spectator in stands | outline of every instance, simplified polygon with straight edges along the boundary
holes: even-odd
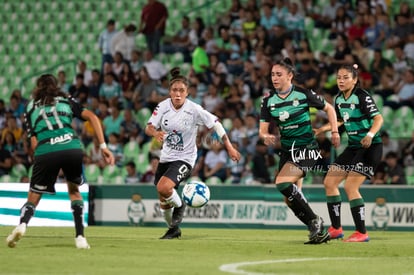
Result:
[[[3,144],[8,133],[11,133],[14,137],[16,143],[20,143],[21,142],[24,135],[24,131],[22,127],[18,125],[17,119],[16,117],[12,115],[8,115],[6,119],[6,127],[2,128],[0,128],[1,132],[1,141],[0,143]]]
[[[352,21],[351,17],[347,14],[344,6],[341,6],[336,9],[336,14],[331,26],[330,31],[329,37],[330,39],[334,39],[336,38],[338,33],[341,33],[346,34],[351,26],[352,25]]]
[[[363,70],[367,70],[369,67],[369,61],[370,61],[368,57],[370,56],[370,52],[371,50],[365,47],[364,46],[362,38],[355,38],[354,40],[350,41],[351,45],[351,53],[356,56],[357,56],[360,62],[362,63],[358,64],[365,69]]]
[[[410,139],[404,146],[402,150],[402,155],[401,157],[404,167],[410,166],[414,166],[414,131],[413,131]]]
[[[363,39],[364,34],[367,27],[368,26],[364,23],[364,19],[362,15],[358,14],[355,17],[353,22],[346,33],[348,38],[350,42],[354,41],[356,39]]]
[[[132,97],[133,91],[136,85],[137,84],[135,79],[134,74],[131,70],[131,67],[126,63],[125,62],[119,76],[119,84],[120,84],[123,95],[124,100],[129,101],[131,101]]]
[[[268,148],[261,139],[257,141],[255,147],[255,152],[252,158],[251,162],[252,166],[251,168],[254,180],[264,184],[271,184],[273,181],[273,175],[271,176],[268,168],[275,165],[275,160],[272,154],[269,154]]]
[[[245,150],[247,154],[247,159],[250,161],[256,150],[256,145],[259,138],[258,124],[258,120],[256,115],[252,113],[247,113],[244,117],[243,124],[244,122],[245,128],[245,133],[247,141],[245,146]]]
[[[243,37],[245,37],[249,39],[252,39],[254,36],[255,31],[257,27],[256,19],[255,19],[253,11],[249,10],[245,10],[245,19],[242,23],[243,33]]]
[[[58,73],[58,87],[64,92],[68,92],[70,85],[70,84],[66,79],[66,75],[65,71],[61,70]]]
[[[136,47],[135,39],[137,28],[134,24],[129,24],[125,26],[124,26],[123,30],[116,33],[113,37],[111,41],[111,52],[113,56],[118,52],[122,54],[123,60],[128,63],[131,59],[131,54],[132,52]]]
[[[408,17],[398,14],[395,17],[395,21],[396,23],[391,32],[391,37],[387,39],[386,47],[391,48],[401,43],[405,43],[408,41],[409,35],[414,33],[414,23],[411,18],[406,18]]]
[[[396,109],[402,106],[408,106],[412,108],[414,108],[414,68],[410,68],[405,71],[402,81],[396,86],[395,91],[396,97],[391,98],[384,102],[384,105],[389,106],[394,109]]]
[[[223,183],[227,177],[226,165],[227,161],[227,153],[222,144],[216,140],[211,143],[210,149],[207,153],[204,160],[204,171],[202,180],[204,181],[209,178],[214,177],[218,177]]]
[[[131,58],[130,63],[131,70],[134,74],[135,76],[137,75],[139,70],[143,65],[142,54],[139,50],[135,49],[134,49],[131,54]],[[136,77],[136,81],[138,78],[139,77]]]
[[[331,62],[334,66],[338,66],[346,63],[345,56],[349,54],[351,54],[351,49],[349,46],[348,40],[345,34],[341,33],[338,33],[336,38],[336,42],[334,54],[332,59]]]
[[[191,44],[191,42],[189,34],[191,30],[190,23],[190,18],[187,16],[183,16],[181,20],[181,28],[178,29],[174,36],[170,37],[163,38],[163,44],[161,47],[161,51],[167,54],[172,54],[178,52],[182,53],[184,56],[184,61],[188,63],[191,59],[189,51]]]
[[[8,108],[8,112],[10,112],[18,119],[20,119],[24,112],[25,105],[24,105],[19,96],[13,94],[10,96]]]
[[[275,4],[272,9],[272,12],[277,19],[279,23],[278,25],[280,24],[284,24],[285,20],[286,17],[289,12],[288,6],[285,0],[275,0],[274,2]]]
[[[215,43],[218,58],[221,62],[226,63],[229,58],[230,48],[231,48],[230,43],[230,39],[229,28],[222,25],[219,29],[219,36],[216,40],[216,45]]]
[[[208,91],[206,95],[204,96],[203,100],[203,104],[202,106],[208,111],[214,113],[214,111],[220,107],[223,103],[224,102],[222,98],[219,96],[218,91],[216,85],[212,84],[211,83],[208,87]]]
[[[198,45],[199,40],[203,38],[202,37],[205,27],[205,24],[202,18],[200,17],[196,17],[192,24],[191,31],[190,29],[189,35],[190,45],[189,47],[190,51],[193,51]]]
[[[121,96],[121,88],[118,82],[115,81],[115,77],[113,73],[111,72],[107,72],[104,77],[104,81],[101,86],[99,92],[99,96],[102,101],[102,99],[106,100],[110,100],[114,98],[120,98]]]
[[[6,174],[9,174],[13,166],[13,159],[11,154],[10,151],[6,150],[2,144],[0,147],[0,176],[2,176]]]
[[[99,36],[98,45],[99,43],[99,48],[102,54],[102,59],[101,72],[103,68],[103,67],[105,63],[112,63],[113,61],[113,55],[111,50],[112,40],[112,39],[118,31],[115,28],[115,20],[111,19],[109,19],[106,25],[106,29],[101,32]]]
[[[120,125],[120,140],[122,144],[126,144],[130,141],[135,141],[139,144],[143,144],[142,143],[144,139],[143,135],[144,135],[143,131],[140,126],[136,121],[134,117],[133,111],[130,109],[125,109],[123,113],[123,119]]]
[[[77,66],[77,74],[83,74],[84,78],[84,81],[85,85],[89,86],[89,85],[92,80],[92,71],[87,68],[87,65],[85,61],[81,60],[79,60]],[[76,84],[76,75],[73,82],[73,84]]]
[[[240,0],[232,0],[231,2],[231,6],[229,10],[228,9],[228,14],[229,14],[231,22],[232,22],[238,19],[239,17],[239,12],[243,7]]]
[[[324,5],[321,13],[319,18],[316,19],[315,23],[315,27],[320,28],[326,29],[330,29],[334,20],[336,15],[336,11],[341,5],[340,1],[334,0],[330,0],[328,5]]]
[[[110,134],[114,133],[118,135],[118,140],[121,130],[121,124],[124,119],[116,102],[112,102],[110,106],[110,115],[103,119],[103,122],[102,122],[104,130],[105,136],[107,138],[109,138]]]
[[[113,58],[113,62],[114,63],[110,64],[111,68],[110,71],[114,74],[116,82],[120,82],[120,75],[124,67],[124,64],[126,64],[122,53],[120,52],[115,52]]]
[[[220,27],[223,26],[228,26],[229,28],[229,34],[232,35],[236,35],[241,38],[242,37],[244,37],[243,24],[244,23],[246,19],[246,15],[244,7],[239,10],[239,15],[237,19],[232,20],[230,24],[224,24],[222,21],[219,25]]]
[[[192,70],[193,72],[204,80],[208,79],[207,78],[207,72],[210,66],[210,63],[208,55],[206,51],[206,41],[202,38],[198,41],[198,45],[194,50],[192,54]]]
[[[285,19],[284,24],[288,33],[292,36],[293,40],[297,43],[302,39],[304,38],[304,24],[305,19],[303,15],[299,13],[298,9],[299,9],[298,3],[294,2],[291,2],[289,6],[289,12],[286,16]],[[337,1],[335,0],[330,0],[333,1]]]
[[[208,54],[216,54],[218,51],[216,41],[214,37],[214,31],[212,27],[208,26],[204,29],[202,36],[202,37],[205,41],[206,44],[205,49],[207,53]]]
[[[375,16],[375,15],[370,14],[372,15],[367,15],[368,19],[368,25],[364,32],[363,39],[365,43],[365,46],[372,50],[377,50],[382,49],[383,45],[385,41],[385,33],[383,29],[377,24],[377,20]]]
[[[89,93],[89,89],[87,85],[86,87],[84,80],[84,76],[81,72],[76,75],[76,82],[69,87],[69,93],[73,98],[77,99],[78,102],[83,105],[87,104]]]
[[[96,137],[93,137],[92,145],[87,147],[86,150],[86,163],[84,164],[94,164],[98,165],[100,169],[102,169],[107,165],[105,161],[101,152],[99,141]]]
[[[150,158],[150,167],[141,177],[140,182],[145,183],[153,183],[155,178],[155,174],[159,163],[159,157],[154,155],[153,154]]]
[[[139,74],[140,78],[140,82],[138,84],[135,88],[133,96],[133,101],[135,102],[139,102],[142,107],[148,107],[148,101],[153,91],[156,90],[157,86],[157,82],[153,79],[150,76],[146,66],[144,65],[140,70]]]
[[[262,14],[260,18],[260,25],[265,28],[268,33],[273,27],[273,26],[281,24],[281,23],[276,16],[272,11],[272,5],[268,2],[266,2],[262,4]]]
[[[381,76],[384,71],[385,67],[392,67],[392,63],[387,59],[383,56],[382,51],[381,49],[376,49],[374,52],[373,60],[371,62],[369,68],[368,68],[373,77],[373,85],[376,86],[380,83]]]
[[[241,151],[242,155],[245,151],[248,143],[247,135],[247,131],[245,127],[243,119],[237,114],[232,118],[232,125],[228,135],[231,141],[237,143],[238,147]]]
[[[319,74],[317,70],[314,67],[313,61],[312,61],[308,59],[303,59],[300,63],[300,68],[297,70],[298,74],[296,81],[298,85],[310,90],[318,90],[319,78]]]
[[[382,131],[381,136],[382,141],[383,145],[382,156],[382,160],[384,160],[386,155],[390,152],[399,152],[399,147],[398,143],[395,139],[391,139],[387,131]]]
[[[139,32],[142,32],[145,36],[148,50],[157,55],[160,51],[160,43],[161,39],[164,35],[165,31],[166,23],[168,16],[168,11],[166,7],[162,2],[155,0],[148,0],[146,5],[142,8],[141,13],[139,29]]]
[[[107,99],[103,98],[101,100],[100,98],[98,105],[98,109],[96,113],[99,119],[102,121],[108,116],[110,116],[109,106],[109,102]]]
[[[391,151],[386,154],[385,159],[378,167],[375,172],[375,174],[371,182],[373,184],[407,184],[404,169],[398,162],[398,156],[396,152]]]
[[[146,69],[151,79],[157,81],[167,74],[167,71],[164,65],[159,61],[155,59],[152,52],[148,50],[147,49],[144,53],[144,60],[143,65]]]
[[[108,148],[112,153],[115,159],[115,163],[118,167],[122,167],[123,165],[123,146],[120,141],[118,133],[113,132],[108,135]]]
[[[5,126],[6,128],[6,105],[4,100],[2,99],[0,99],[0,130],[4,128]]]
[[[404,46],[403,50],[406,56],[412,61],[411,66],[414,67],[414,61],[413,63],[414,57],[414,33],[412,33],[408,35],[408,40],[406,44]]]
[[[89,89],[89,98],[99,98],[99,92],[101,85],[101,75],[99,70],[97,69],[93,69],[91,74],[92,76],[92,77],[91,81],[87,85]]]
[[[278,55],[278,56],[282,54],[282,49],[284,48],[285,42],[286,40],[291,39],[290,34],[287,33],[286,28],[282,25],[274,25],[269,33],[270,39],[270,40],[269,44],[272,45],[272,55]]]
[[[400,44],[393,48],[394,52],[395,59],[392,63],[394,69],[396,73],[399,77],[401,80],[401,78],[404,73],[410,66],[414,66],[414,59],[412,59],[408,56],[406,54],[404,51],[404,45]]]
[[[136,184],[141,182],[141,177],[139,173],[136,169],[136,165],[132,160],[125,165],[126,173],[124,181],[125,181],[125,184]]]

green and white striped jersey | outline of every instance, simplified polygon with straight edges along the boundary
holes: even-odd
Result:
[[[348,136],[348,146],[356,148],[363,147],[360,143],[370,129],[373,123],[373,119],[372,118],[380,113],[371,95],[366,91],[360,88],[355,88],[347,99],[342,93],[338,94],[335,99],[335,108],[338,120],[342,120],[344,122],[344,126]],[[373,144],[382,142],[378,133],[377,132],[372,141]]]
[[[261,109],[261,122],[270,122],[274,120],[279,128],[281,137],[281,143],[283,148],[287,149],[291,147],[293,143],[297,146],[303,146],[315,143],[315,138],[312,130],[311,119],[309,108],[314,107],[318,109],[323,109],[325,106],[325,99],[314,92],[300,87],[292,86],[290,94],[285,98],[281,98],[276,92],[272,91],[268,97],[263,98]]]
[[[83,120],[81,114],[84,109],[81,105],[72,98],[56,97],[55,100],[55,104],[45,105],[39,101],[35,102],[32,100],[27,104],[24,116],[25,118],[25,123],[29,138],[33,136],[37,137],[38,145],[35,149],[35,156],[53,152],[71,149],[79,149],[83,148],[80,141],[76,135],[76,133],[72,127],[72,119],[76,117]]]

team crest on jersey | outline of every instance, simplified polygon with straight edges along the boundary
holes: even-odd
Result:
[[[342,115],[343,120],[345,123],[349,120],[350,116],[349,116],[348,112],[343,112],[343,117]]]
[[[182,134],[175,131],[169,133],[166,139],[166,146],[172,150],[183,151],[183,141]]]
[[[293,101],[292,105],[295,107],[297,107],[299,105],[299,101],[298,98],[295,98]]]
[[[282,121],[286,121],[290,116],[290,114],[286,111],[281,111],[283,112],[279,112],[279,120]]]

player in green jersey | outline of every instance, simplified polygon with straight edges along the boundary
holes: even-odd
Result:
[[[340,216],[341,212],[341,197],[338,187],[341,182],[345,181],[344,186],[350,205],[352,216],[355,224],[356,230],[345,242],[366,242],[370,240],[366,230],[365,223],[365,210],[364,201],[359,191],[359,189],[366,179],[373,176],[374,170],[379,163],[382,155],[382,142],[378,133],[382,127],[383,119],[371,95],[366,91],[358,87],[358,67],[355,63],[354,65],[341,65],[337,72],[337,85],[340,92],[335,99],[335,107],[337,115],[339,121],[338,125],[344,125],[345,130],[349,138],[347,147],[342,154],[338,156],[334,162],[330,167],[324,181],[327,199],[327,205],[330,218],[332,224],[328,230],[331,239],[343,238],[344,234],[342,229]],[[314,131],[317,133],[330,130],[330,125],[325,125]]]
[[[33,171],[26,203],[21,207],[20,223],[5,240],[9,247],[15,247],[17,242],[22,238],[26,231],[27,225],[34,214],[43,193],[55,194],[55,184],[59,171],[63,170],[67,182],[75,226],[75,244],[78,249],[89,249],[90,247],[84,235],[83,217],[83,201],[78,186],[84,183],[82,175],[83,153],[81,142],[71,125],[73,118],[89,121],[94,129],[99,142],[102,154],[106,162],[110,165],[114,165],[114,157],[106,145],[100,121],[94,113],[84,108],[72,98],[60,90],[56,79],[53,75],[47,74],[42,76],[37,80],[36,87],[33,92],[31,101],[27,104],[25,114],[25,124],[34,154]]]
[[[337,120],[334,108],[321,97],[312,91],[298,87],[292,84],[292,80],[295,72],[294,67],[290,59],[286,58],[284,60],[276,62],[273,66],[271,72],[271,78],[274,88],[267,97],[264,98],[262,102],[259,135],[264,141],[266,145],[272,145],[276,143],[276,136],[269,132],[270,123],[273,121],[277,124],[280,134],[280,139],[282,150],[279,166],[279,172],[276,178],[276,185],[278,190],[285,196],[287,205],[291,208],[294,213],[308,228],[310,232],[309,237],[309,243],[316,244],[326,242],[329,236],[323,225],[323,219],[314,213],[301,191],[301,182],[307,171],[313,169],[317,161],[321,156],[312,128],[309,108],[314,107],[326,112],[331,126],[336,133],[332,137],[332,142],[335,147],[339,146],[340,142],[337,127]]]

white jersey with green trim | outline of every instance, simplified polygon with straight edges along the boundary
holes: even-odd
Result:
[[[186,162],[194,167],[197,156],[197,150],[196,139],[198,131],[198,126],[204,125],[210,129],[214,126],[214,124],[218,119],[216,116],[207,111],[201,106],[187,99],[180,109],[175,109],[170,98],[168,98],[158,104],[147,123],[153,125],[156,129],[160,129],[166,133],[164,137],[163,145],[161,151],[160,162],[162,163],[180,160]]]

